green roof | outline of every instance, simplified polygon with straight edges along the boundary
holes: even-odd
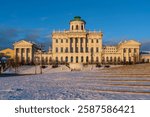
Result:
[[[76,21],[84,21],[82,22],[86,23],[83,19],[82,20],[80,16],[75,16],[73,20],[72,20],[69,22]]]

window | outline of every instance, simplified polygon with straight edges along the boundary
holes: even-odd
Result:
[[[120,57],[118,57],[118,62],[120,62]]]
[[[78,30],[78,25],[76,25],[76,30]]]
[[[70,50],[71,53],[73,53],[73,47],[71,47]]]
[[[56,52],[58,52],[58,48],[56,48]]]
[[[58,43],[58,39],[56,39],[56,43]]]
[[[61,57],[61,62],[63,62],[63,57]]]
[[[81,26],[81,30],[83,30],[83,23]]]
[[[91,49],[91,53],[93,53],[93,46]]]
[[[72,26],[72,31],[74,28],[72,24]]]
[[[83,47],[81,47],[81,53],[83,53]]]
[[[112,57],[110,57],[110,62],[112,62]]]
[[[75,41],[75,43],[78,43],[78,38],[76,38]]]
[[[73,62],[73,57],[71,55],[71,62]]]
[[[97,38],[96,42],[98,43],[99,42]]]
[[[99,48],[97,46],[96,51],[97,52],[99,52]]]
[[[87,46],[86,48],[86,52],[88,52],[89,51]]]
[[[91,41],[92,44],[94,42],[92,38]]]
[[[76,63],[78,63],[78,55],[76,58]]]
[[[80,41],[81,45],[83,42],[83,38],[81,38]]]
[[[85,61],[84,60],[83,55],[81,58],[81,62]]]
[[[99,62],[99,60],[97,56],[96,58],[96,62]]]
[[[67,61],[65,62],[68,62],[68,58],[67,55],[65,60]]]
[[[65,52],[68,53],[68,47],[66,47]]]
[[[63,39],[61,39],[61,43],[63,43]]]
[[[76,53],[78,53],[78,47],[76,47]]]
[[[90,61],[87,59],[89,59],[87,55],[86,60],[86,62]]]
[[[109,61],[109,57],[106,57],[106,61],[108,62]]]
[[[61,47],[61,52],[63,52],[63,47]]]
[[[66,39],[66,43],[68,43],[68,39]]]
[[[114,62],[116,62],[116,57],[114,57]]]

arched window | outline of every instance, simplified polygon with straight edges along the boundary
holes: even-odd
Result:
[[[74,28],[72,24],[72,26],[72,31]]]
[[[78,30],[78,25],[76,25],[76,30]]]
[[[71,62],[73,62],[73,56],[71,56]]]
[[[116,57],[114,57],[114,62],[116,62]]]
[[[81,26],[81,30],[83,30],[83,23]]]
[[[106,57],[106,61],[108,62],[109,61],[109,57]]]
[[[110,57],[110,62],[112,62],[112,57]]]
[[[87,55],[86,60],[87,64],[89,60],[87,59],[89,59]]]
[[[63,57],[61,57],[61,62],[63,62]]]
[[[81,62],[85,61],[84,60],[83,55],[81,58]]]
[[[120,57],[118,57],[118,62],[120,62]]]
[[[96,62],[99,62],[99,60],[97,56],[96,58]]]
[[[68,62],[68,57],[66,55],[66,62]]]
[[[76,58],[76,63],[78,63],[78,55]]]

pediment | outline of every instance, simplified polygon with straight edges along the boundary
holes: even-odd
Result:
[[[128,40],[130,41],[126,41],[122,43],[122,45],[127,46],[132,46],[132,45],[136,46],[140,46],[142,44],[134,40]]]
[[[20,40],[22,41],[19,41],[13,44],[15,46],[21,46],[24,45],[22,46],[28,45],[26,46],[30,46],[34,45],[30,42],[24,40]]]

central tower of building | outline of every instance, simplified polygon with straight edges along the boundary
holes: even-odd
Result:
[[[76,16],[75,18],[74,16],[74,19],[70,21],[70,31],[77,32],[84,32],[85,30],[85,26],[86,22],[83,20],[82,20],[80,16]]]
[[[86,22],[79,16],[75,16],[73,20],[70,21],[70,29],[66,31],[54,31],[52,34],[52,46],[53,60],[59,63],[97,63],[101,63],[102,53],[102,36],[103,36],[102,32],[91,31],[87,31],[85,28],[85,26]]]

